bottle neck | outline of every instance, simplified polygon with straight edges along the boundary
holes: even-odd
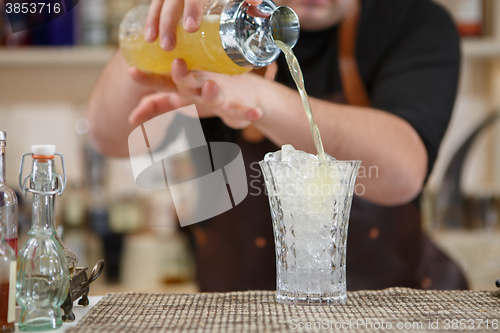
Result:
[[[233,62],[240,66],[245,67],[261,68],[269,65],[276,60],[281,51],[275,43],[274,37],[278,39],[293,48],[298,39],[300,28],[298,17],[291,8],[284,6],[277,7],[271,0],[263,0],[261,4],[255,7],[250,5],[242,0],[229,1],[221,13],[220,28],[220,36],[222,45],[226,53]]]
[[[30,188],[41,193],[33,193],[32,216],[32,230],[40,231],[55,232],[55,225],[54,206],[55,194],[44,194],[55,190],[57,186],[57,177],[55,173],[53,159],[33,159],[33,167],[30,182]]]
[[[6,142],[4,141],[0,141],[0,184],[5,184],[5,150]]]

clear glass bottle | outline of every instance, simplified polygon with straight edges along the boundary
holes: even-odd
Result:
[[[0,223],[0,332],[12,332],[16,329],[14,324],[15,316],[15,293],[16,263],[16,257],[13,249],[5,242],[5,227],[3,219]]]
[[[181,20],[177,28],[177,41],[175,49],[169,52],[165,51],[160,47],[158,38],[154,43],[149,43],[144,40],[144,26],[149,6],[145,5],[139,5],[127,13],[120,26],[119,39],[121,51],[128,64],[141,70],[154,73],[169,73],[172,61],[177,58],[181,58],[185,60],[189,69],[229,74],[242,74],[253,68],[261,68],[269,65],[277,58],[280,52],[273,39],[277,37],[290,47],[294,46],[298,38],[300,28],[297,15],[288,7],[283,6],[278,7],[270,0],[264,0],[260,5],[253,7],[242,0],[209,0],[205,7],[200,30],[194,33],[188,33],[184,31]]]
[[[6,185],[5,174],[5,157],[6,137],[6,133],[0,130],[0,218],[5,228],[5,235],[6,241],[12,248],[17,255],[18,247],[18,200],[15,192]]]
[[[54,208],[55,194],[61,195],[64,190],[66,178],[55,173],[54,155],[63,156],[55,152],[55,146],[32,146],[32,172],[23,179],[22,177],[24,157],[30,154],[24,154],[21,161],[20,176],[20,185],[25,195],[27,191],[33,193],[32,218],[32,226],[29,232],[29,238],[19,251],[16,292],[17,301],[22,309],[19,325],[20,330],[27,331],[36,331],[54,329],[62,325],[60,307],[67,296],[69,285],[69,276],[68,265],[62,247],[56,239]],[[64,175],[65,175],[64,161],[62,161]],[[27,183],[29,179],[29,188]]]

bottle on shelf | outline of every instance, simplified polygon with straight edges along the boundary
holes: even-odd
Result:
[[[85,179],[89,197],[88,216],[88,221],[92,233],[100,238],[102,245],[104,258],[106,265],[105,275],[108,283],[118,283],[121,278],[121,260],[123,251],[124,235],[120,233],[115,233],[111,230],[109,220],[109,199],[107,195],[106,186],[108,163],[106,158],[91,147],[87,142],[84,147],[85,165]]]
[[[11,246],[17,256],[18,246],[18,200],[15,192],[6,185],[5,172],[5,167],[6,163],[5,159],[6,137],[6,132],[0,130],[0,219],[5,227],[5,234],[6,242]]]
[[[79,5],[79,15],[80,43],[86,45],[98,46],[105,45],[108,39],[107,30],[107,0],[87,0],[85,1],[81,1]]]
[[[31,37],[30,40],[30,45],[57,46],[71,46],[75,44],[75,32],[76,28],[75,11],[70,10],[63,14],[54,12],[47,12],[43,11],[32,16],[27,17],[27,27],[29,28]]]
[[[69,269],[65,254],[60,244],[56,239],[54,207],[55,195],[62,195],[66,184],[66,176],[63,158],[61,154],[55,152],[55,146],[49,145],[32,146],[32,153],[22,155],[19,182],[24,195],[28,192],[33,193],[32,216],[32,226],[29,232],[29,238],[19,251],[16,290],[16,299],[21,308],[20,329],[29,331],[54,329],[62,325],[60,307],[68,295],[69,281]],[[30,174],[22,179],[24,157],[32,154],[32,170]],[[63,176],[56,174],[54,159],[55,155],[60,155],[62,164]]]
[[[88,265],[87,253],[88,249],[88,245],[87,232],[85,224],[87,208],[88,208],[87,198],[82,188],[78,187],[70,187],[66,189],[65,197],[62,206],[62,218],[63,232],[61,236],[66,243],[71,244],[71,248],[74,253],[83,267],[87,267]]]
[[[16,281],[15,283],[16,275],[16,257],[14,251],[5,241],[5,227],[4,222],[2,219],[0,222],[0,332],[13,332],[15,329],[14,320],[15,322],[15,301]]]
[[[186,33],[180,23],[177,29],[177,43],[175,49],[169,52],[163,50],[160,46],[158,38],[154,43],[147,43],[144,38],[144,26],[149,7],[145,5],[140,5],[132,9],[124,18],[120,26],[119,39],[121,51],[127,62],[141,70],[156,73],[169,73],[172,61],[176,58],[181,58],[185,60],[189,69],[214,72],[235,75],[244,73],[254,68],[259,68],[267,66],[277,59],[280,50],[274,42],[273,37],[277,37],[292,48],[295,44],[298,38],[300,28],[297,15],[288,7],[283,6],[278,7],[270,0],[265,0],[259,5],[255,7],[248,5],[244,0],[209,0],[205,7],[200,30],[195,33]]]

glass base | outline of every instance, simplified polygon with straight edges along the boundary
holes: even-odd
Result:
[[[56,329],[62,326],[63,323],[59,309],[55,311],[52,309],[44,310],[26,311],[25,313],[21,312],[21,319],[19,325],[19,329],[22,331],[43,331]]]
[[[277,302],[284,304],[297,305],[328,305],[341,304],[346,302],[347,298],[347,294],[331,293],[294,293],[282,291],[277,291]]]

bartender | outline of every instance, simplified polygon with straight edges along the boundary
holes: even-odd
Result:
[[[275,0],[275,4],[289,6],[297,13],[301,26],[300,37],[294,50],[302,69],[314,116],[322,136],[325,151],[339,160],[362,160],[362,169],[356,183],[363,189],[353,200],[347,244],[347,286],[349,290],[378,289],[394,286],[430,289],[467,289],[466,281],[457,266],[429,241],[420,227],[419,196],[436,159],[439,147],[449,122],[456,94],[460,60],[459,39],[454,24],[445,10],[430,0]],[[233,76],[204,72],[189,72],[183,59],[174,60],[170,75],[147,74],[129,67],[118,50],[102,73],[91,96],[88,108],[91,141],[102,153],[114,156],[128,156],[128,135],[138,125],[158,115],[187,105],[196,104],[207,141],[232,141],[241,147],[248,177],[256,177],[252,163],[261,160],[265,153],[278,150],[283,143],[308,152],[315,152],[308,121],[283,56],[262,76],[255,73]],[[260,177],[260,195],[249,195],[236,207],[218,216],[192,226],[200,291],[275,290],[276,278],[272,223],[263,181]],[[168,51],[176,48],[175,27],[180,18],[186,31],[193,32],[199,29],[205,0],[152,0],[145,30],[145,40],[152,42],[159,38],[161,47]],[[250,5],[258,5],[262,0],[249,0]]]

